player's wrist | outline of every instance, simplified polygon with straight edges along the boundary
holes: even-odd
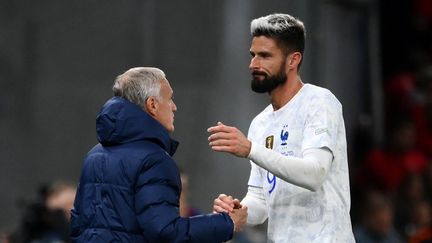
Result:
[[[251,151],[252,143],[250,140],[247,140],[247,152],[245,157],[248,158],[249,155]]]
[[[248,150],[249,148],[248,153],[246,157],[248,159],[252,159],[254,151],[254,143],[252,141],[248,140],[249,143]]]

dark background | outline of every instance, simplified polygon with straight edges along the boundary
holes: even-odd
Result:
[[[210,212],[213,199],[220,193],[227,193],[241,198],[245,193],[250,166],[247,160],[212,152],[208,147],[206,129],[218,121],[236,126],[246,133],[250,122],[268,103],[268,96],[255,94],[250,90],[249,57],[250,38],[249,27],[251,19],[276,12],[288,13],[303,20],[307,29],[307,43],[301,75],[304,82],[319,85],[331,90],[343,104],[351,161],[356,161],[356,152],[353,148],[354,131],[360,121],[370,125],[373,143],[379,143],[383,138],[383,78],[396,69],[395,62],[403,53],[393,51],[403,45],[404,41],[399,39],[400,28],[391,29],[391,18],[410,15],[403,4],[390,14],[382,1],[352,0],[289,0],[261,1],[257,0],[179,1],[133,0],[129,1],[107,0],[70,1],[48,0],[0,0],[0,231],[13,228],[19,217],[19,202],[33,198],[40,184],[60,180],[77,182],[84,155],[96,143],[95,128],[95,117],[102,104],[111,96],[111,87],[116,76],[134,66],[155,66],[164,70],[174,90],[175,101],[178,107],[175,124],[176,130],[173,135],[181,144],[175,158],[182,170],[190,176],[190,202],[205,212]],[[382,44],[391,38],[392,45]]]

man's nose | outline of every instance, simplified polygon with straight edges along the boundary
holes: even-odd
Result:
[[[250,70],[258,69],[259,68],[259,64],[258,60],[254,57],[252,58],[251,59],[249,67]]]
[[[177,111],[177,107],[175,103],[173,101],[172,107],[172,111],[175,112]]]

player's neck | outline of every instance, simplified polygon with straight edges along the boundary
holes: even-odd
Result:
[[[302,88],[303,84],[300,78],[300,76],[296,75],[293,77],[288,77],[288,79],[285,84],[284,84],[280,86],[275,89],[270,93],[271,101],[274,111],[278,110],[279,109],[289,102],[299,91]]]

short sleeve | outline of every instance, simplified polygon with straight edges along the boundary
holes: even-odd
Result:
[[[311,148],[320,148],[327,147],[334,153],[337,141],[339,124],[341,123],[342,117],[342,111],[341,104],[331,93],[323,97],[313,97],[310,101],[310,103],[303,133],[302,151]]]

